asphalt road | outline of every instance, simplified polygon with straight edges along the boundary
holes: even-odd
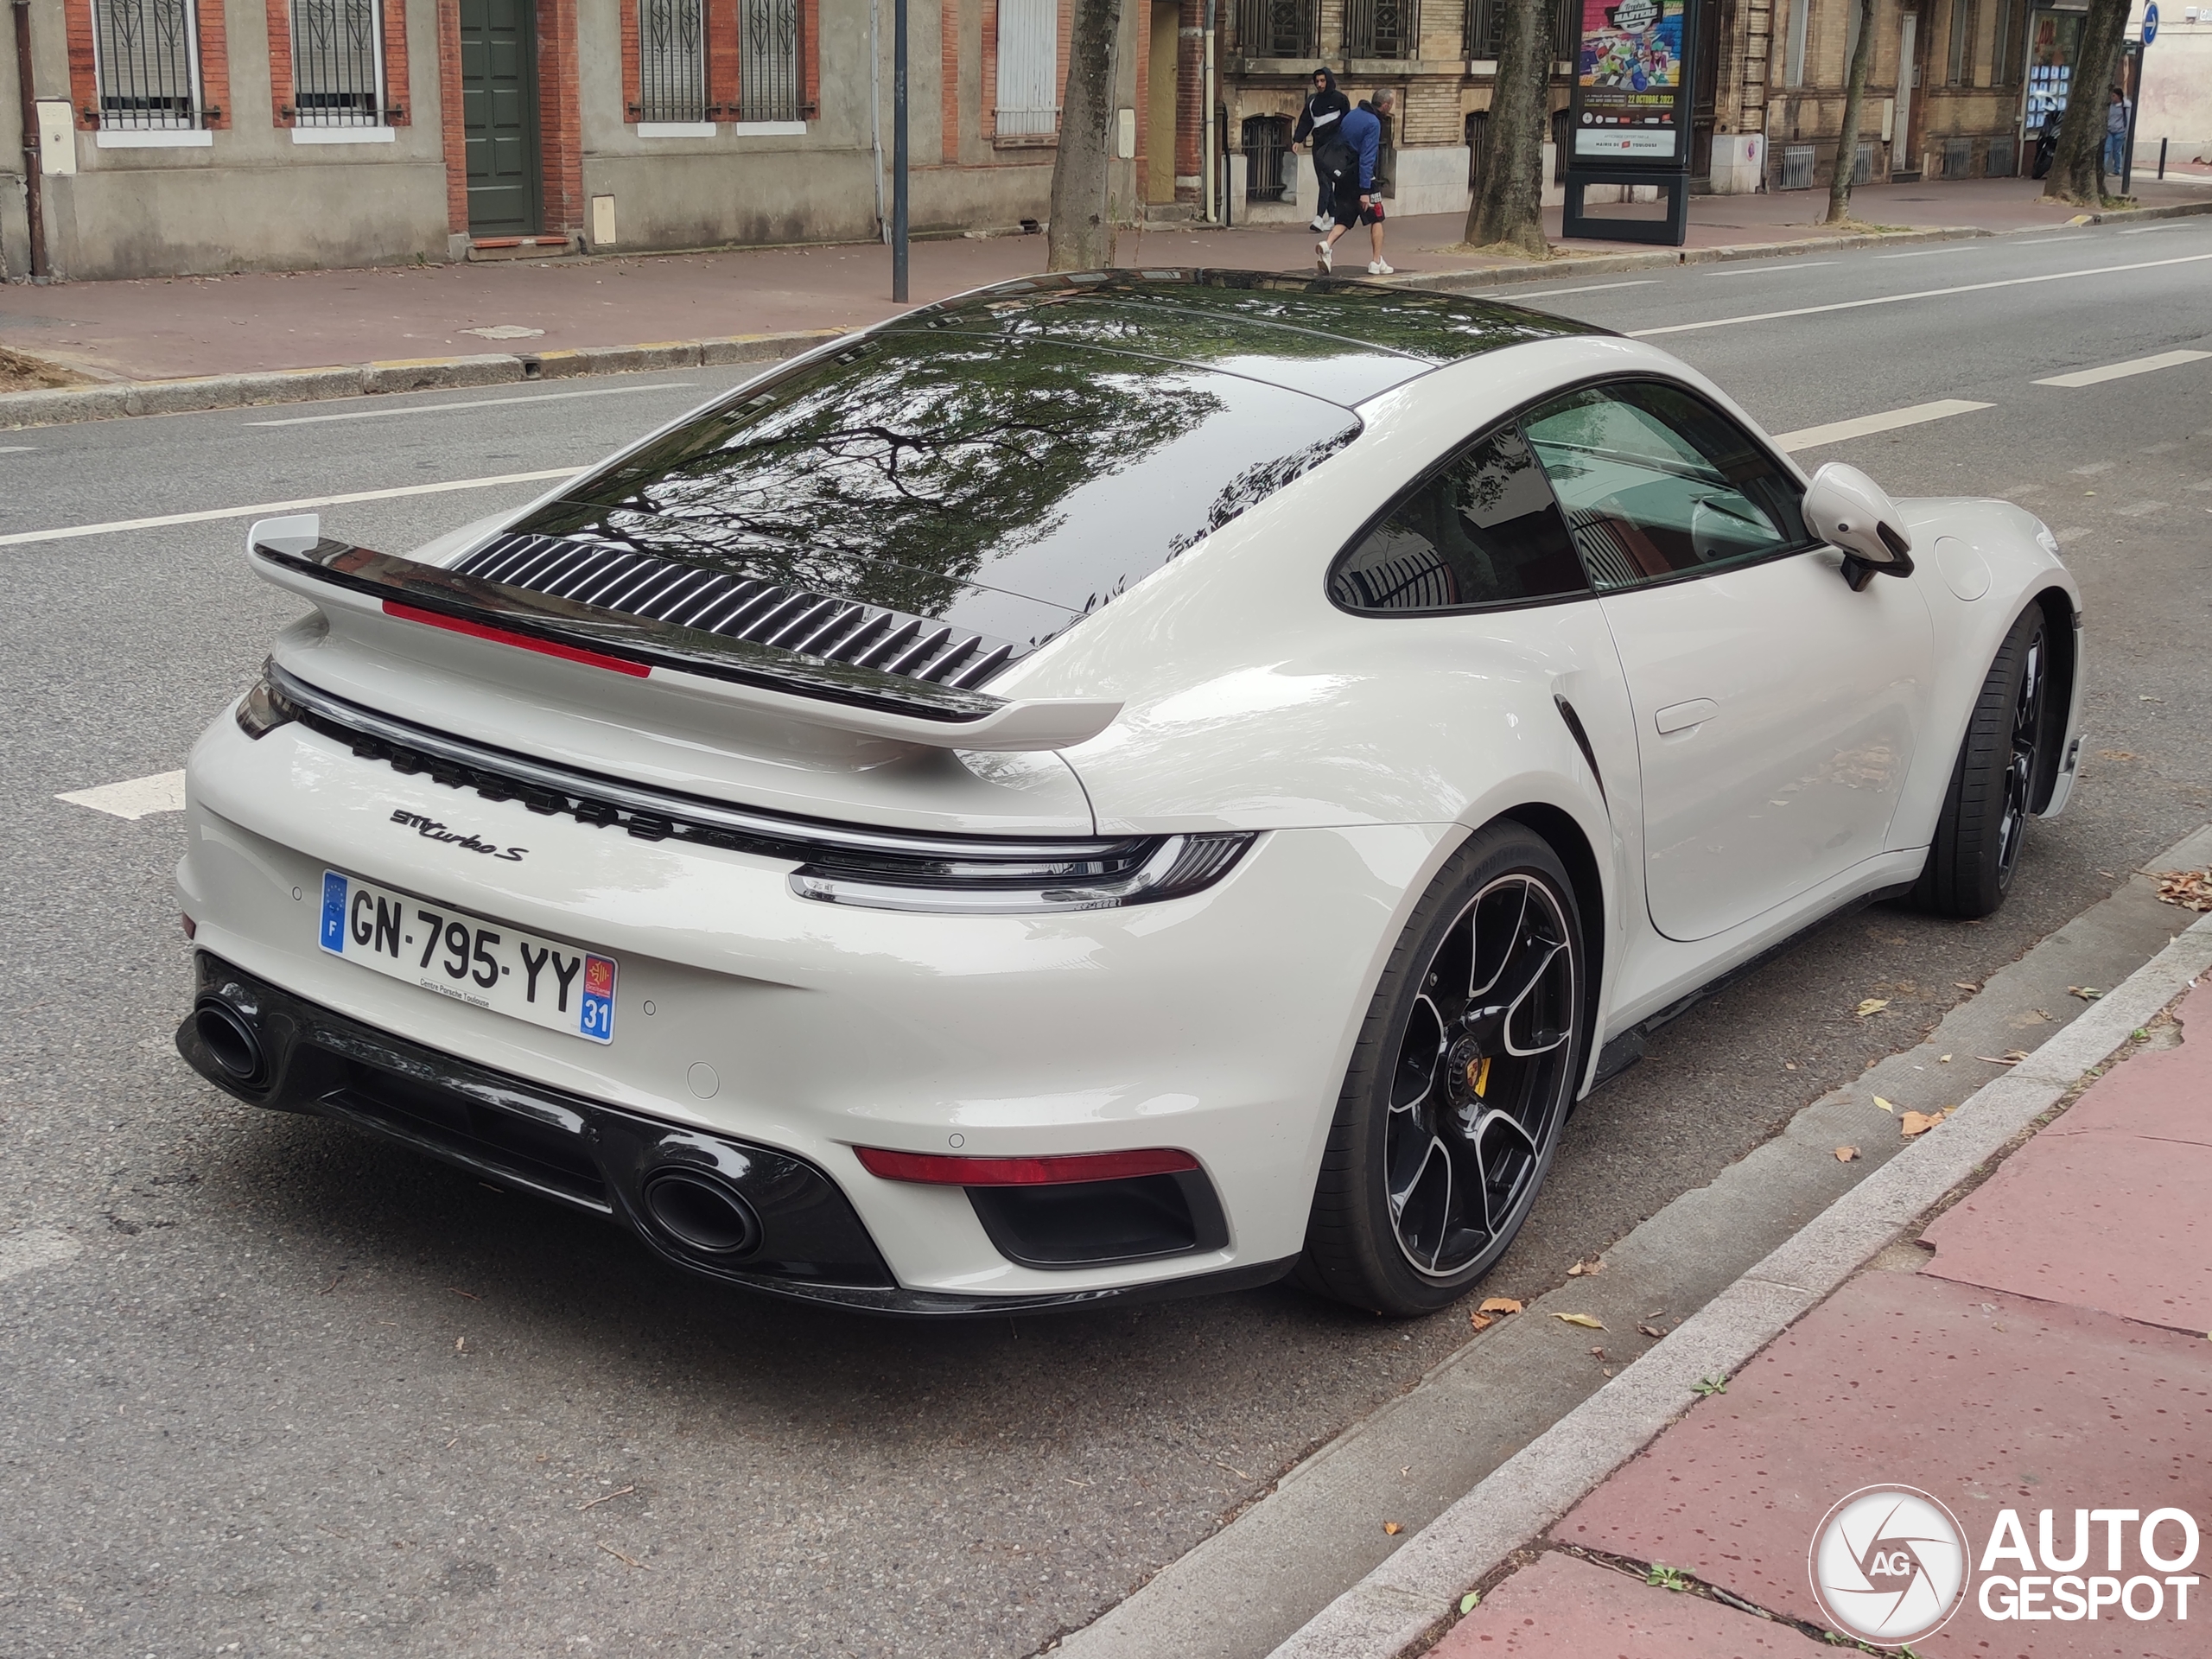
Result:
[[[168,880],[181,839],[174,814],[128,822],[55,801],[56,793],[169,770],[249,675],[293,603],[245,575],[238,518],[10,544],[22,532],[581,465],[735,377],[700,372],[559,397],[521,390],[248,410],[0,434],[0,683],[14,712],[1,754],[10,851],[0,901],[0,1649],[23,1654],[653,1652],[1020,1656],[1095,1616],[1465,1339],[1463,1318],[1386,1325],[1281,1289],[1143,1309],[942,1328],[878,1323],[772,1305],[674,1277],[619,1234],[316,1122],[243,1109],[194,1079],[169,1047],[188,980]],[[1840,918],[1662,1032],[1652,1055],[1579,1112],[1537,1214],[1486,1290],[1529,1296],[1776,1131],[1796,1109],[1918,1033],[1980,978],[2115,887],[2129,868],[2211,817],[2212,359],[2072,388],[2037,378],[2179,350],[2205,350],[2212,221],[2159,225],[1579,283],[1540,302],[1631,332],[1842,306],[1659,335],[1780,432],[1949,398],[1990,407],[1804,452],[1865,465],[1896,493],[2010,495],[2056,527],[2086,588],[2091,653],[2088,766],[2070,811],[2031,834],[2013,900],[1984,925],[1939,925],[1891,906]],[[324,511],[333,533],[397,550],[528,493],[518,486],[367,500]],[[1890,1000],[1880,1020],[1851,1017],[1865,996]]]

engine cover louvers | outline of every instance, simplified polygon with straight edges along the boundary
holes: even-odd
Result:
[[[979,687],[1017,653],[1015,645],[964,629],[847,599],[553,537],[520,534],[502,536],[452,566],[454,573],[539,592],[598,607],[955,688]]]

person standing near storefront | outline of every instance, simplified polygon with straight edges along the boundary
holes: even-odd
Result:
[[[2125,172],[2125,143],[2132,114],[2132,104],[2120,86],[2111,89],[2107,114],[2103,170],[2108,179],[2116,180]]]
[[[1312,87],[1293,134],[1292,145],[1310,144],[1319,188],[1316,213],[1311,228],[1324,232],[1333,221],[1330,175],[1320,165],[1324,149],[1337,139],[1342,117],[1351,110],[1350,99],[1338,89],[1334,75],[1325,66],[1313,71]]]

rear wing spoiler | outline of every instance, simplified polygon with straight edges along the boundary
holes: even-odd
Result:
[[[762,713],[849,733],[941,748],[1000,752],[1052,750],[1079,744],[1105,730],[1122,710],[1120,702],[1079,699],[1005,699],[601,608],[322,537],[318,516],[309,514],[257,521],[245,537],[249,564],[264,578],[316,604],[383,615],[634,677],[646,677]]]

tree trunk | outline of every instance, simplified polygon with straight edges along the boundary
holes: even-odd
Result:
[[[1552,0],[1509,0],[1494,87],[1487,146],[1478,190],[1471,205],[1465,233],[1465,243],[1476,248],[1503,245],[1539,259],[1549,252],[1541,218],[1543,147],[1548,137]]]
[[[2092,207],[2102,206],[2103,154],[2110,89],[2119,60],[2130,7],[2129,0],[2091,0],[2081,35],[2068,103],[2044,196]]]
[[[1048,269],[1054,271],[1099,269],[1110,265],[1115,250],[1110,198],[1114,145],[1116,59],[1123,0],[1075,0],[1069,62],[1050,200]]]
[[[1836,226],[1848,222],[1866,87],[1872,59],[1877,0],[1859,0],[1859,33],[1848,71],[1847,88],[1836,156],[1834,165],[1827,223]]]

